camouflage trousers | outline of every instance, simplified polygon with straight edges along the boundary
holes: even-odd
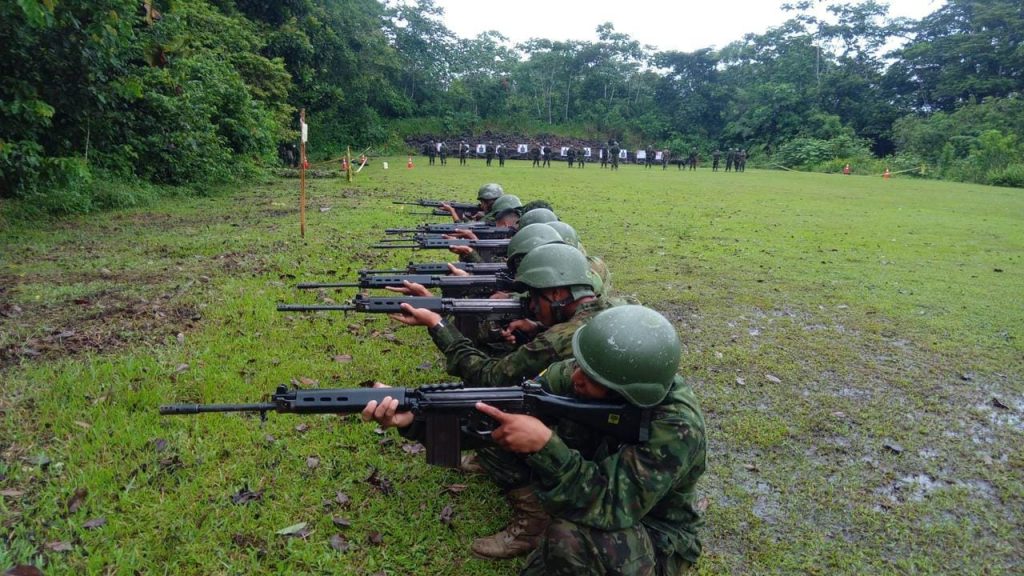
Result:
[[[659,557],[647,529],[642,524],[620,530],[605,531],[577,524],[561,518],[554,518],[545,533],[540,545],[530,554],[519,576],[566,576],[589,575],[638,576],[675,576],[683,574],[690,568],[691,564],[677,554]],[[506,491],[532,484],[532,472],[520,456],[495,448],[478,449],[478,462],[499,487]]]

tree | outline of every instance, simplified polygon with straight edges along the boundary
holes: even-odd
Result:
[[[888,83],[895,91],[912,96],[911,104],[920,111],[942,110],[949,111],[972,100],[979,101],[988,97],[1004,97],[1024,91],[1024,52],[1020,47],[1024,37],[1024,10],[1018,0],[949,0],[939,10],[923,19],[912,30],[913,38],[907,45],[893,54],[897,60],[889,70]]]

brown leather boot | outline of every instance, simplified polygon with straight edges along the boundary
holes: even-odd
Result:
[[[487,559],[506,559],[527,554],[537,547],[550,521],[550,517],[543,509],[531,486],[510,490],[507,497],[513,509],[513,518],[505,529],[489,537],[476,539],[472,542],[472,550],[475,555]]]

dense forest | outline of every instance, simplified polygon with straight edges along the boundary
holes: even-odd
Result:
[[[949,0],[920,21],[889,17],[886,3],[872,1],[828,5],[826,18],[815,8],[828,2],[802,1],[787,5],[790,20],[762,34],[749,34],[722,48],[681,52],[656,50],[606,24],[597,27],[593,42],[536,38],[514,46],[497,31],[460,39],[445,27],[434,1],[312,0],[11,0],[0,3],[0,199],[17,199],[52,214],[134,203],[149,190],[187,188],[248,177],[278,164],[279,146],[297,139],[297,110],[305,109],[311,124],[310,147],[315,157],[328,158],[347,146],[381,152],[405,153],[407,137],[471,138],[489,132],[619,141],[681,152],[738,146],[748,150],[755,166],[834,171],[847,162],[907,168],[929,177],[1024,187],[1024,101],[1024,9],[1018,0]]]

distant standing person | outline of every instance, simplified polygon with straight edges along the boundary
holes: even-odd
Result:
[[[619,159],[620,149],[617,141],[612,141],[610,151],[611,170],[618,170],[619,166]]]
[[[570,146],[566,150],[566,154],[567,164],[569,168],[573,168],[574,166],[576,155],[575,149]]]
[[[652,146],[648,146],[648,147],[645,151],[645,165],[644,163],[645,168],[650,168],[653,164],[654,155],[654,151]]]
[[[543,163],[542,164],[543,167],[550,167],[550,163],[552,154],[551,146],[546,142],[542,148]]]
[[[662,156],[661,157],[661,165],[663,170],[667,170],[667,166],[669,162],[670,152],[668,149],[663,149],[661,152]]]
[[[495,154],[495,151],[493,143],[489,142],[485,144],[485,152],[486,166],[489,167],[492,165],[492,160]]]
[[[713,168],[713,172],[717,172],[718,170],[721,158],[721,153],[720,149],[716,148],[712,154]]]
[[[432,138],[427,145],[426,150],[429,162],[428,163],[430,166],[435,165],[435,161],[437,149],[436,143]]]
[[[438,152],[441,166],[445,166],[447,162],[448,148],[446,142],[442,141],[438,143]]]
[[[607,145],[603,145],[599,148],[600,164],[601,168],[606,168],[608,164],[608,155],[609,153]]]
[[[691,171],[696,170],[698,159],[698,152],[696,147],[691,149],[689,160],[689,168]]]
[[[540,167],[540,159],[541,155],[540,148],[535,142],[530,150],[529,154],[532,161],[532,167]]]
[[[495,152],[498,158],[499,163],[499,167],[504,167],[507,154],[507,150],[504,144],[499,143],[495,148]]]
[[[577,150],[577,162],[580,169],[585,168],[585,163],[586,159],[585,155],[585,151],[582,147]]]
[[[734,148],[730,148],[727,152],[726,157],[726,165],[725,172],[733,171],[732,170],[736,160],[736,154]]]
[[[464,140],[459,143],[459,159],[460,165],[467,165],[467,158],[470,148],[468,144]]]
[[[747,154],[745,149],[740,149],[737,154],[736,167],[737,172],[745,172],[745,166],[747,158]]]

